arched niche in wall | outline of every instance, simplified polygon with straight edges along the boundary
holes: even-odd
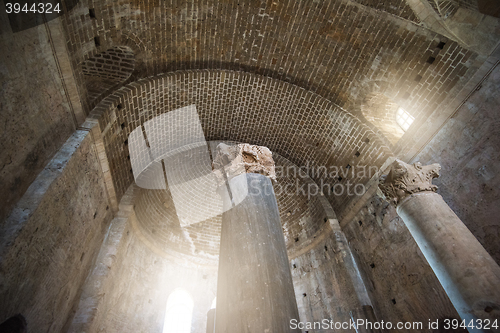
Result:
[[[84,75],[85,83],[90,101],[95,101],[98,97],[112,88],[124,83],[131,75],[135,66],[135,59],[134,54],[131,48],[127,46],[115,46],[95,55],[87,60],[82,65],[82,71]]]
[[[405,111],[396,103],[385,95],[378,93],[373,93],[366,96],[361,106],[361,110],[364,117],[379,129],[386,138],[394,145],[400,139],[411,124],[411,121],[403,121],[401,124],[396,121],[402,117],[408,117],[412,120],[413,117]]]

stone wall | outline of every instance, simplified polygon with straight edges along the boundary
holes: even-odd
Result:
[[[500,105],[500,69],[497,64],[492,71],[478,86],[476,91],[459,107],[449,120],[412,161],[419,161],[423,164],[439,163],[442,167],[439,177],[432,182],[438,186],[438,192],[497,262],[500,264],[500,218],[500,157],[499,153],[500,149],[499,111]]]
[[[421,322],[423,326],[422,332],[434,332],[428,325],[429,320],[444,323],[443,319],[460,318],[405,225],[391,205],[374,195],[354,214],[343,225],[346,241],[342,241],[341,232],[335,228],[336,220],[324,226],[322,232],[308,240],[309,245],[303,250],[289,252],[291,268],[299,312],[301,321],[312,322],[327,319],[336,322],[348,322],[350,318],[363,318],[363,306],[371,305],[376,316],[373,320],[391,322],[394,326],[399,322]],[[416,330],[401,329],[397,332],[412,332]],[[328,330],[314,330],[309,332],[331,332]],[[349,258],[347,245],[353,257]]]
[[[22,313],[27,319],[29,331],[46,332],[61,332],[66,320],[77,303],[83,282],[97,254],[112,215],[96,151],[90,133],[83,131],[76,131],[38,176],[21,199],[0,231],[0,322],[17,313]]]
[[[63,32],[58,30],[59,19],[55,20],[46,25],[42,25],[15,33],[12,33],[6,11],[0,12],[0,121],[1,125],[0,136],[0,199],[0,225],[39,173],[76,128],[72,113],[77,106],[71,102],[66,93],[73,93],[72,98],[78,98],[78,94],[68,86],[68,81],[63,82],[63,76],[68,70],[62,57],[56,58],[60,45],[64,46],[64,39],[58,34]]]
[[[307,252],[291,260],[291,268],[300,319],[303,322],[320,322],[324,319],[340,322],[349,322],[353,311],[353,317],[357,320],[357,313],[360,309],[360,301],[354,287],[354,282],[346,267],[346,263],[343,259],[341,251],[335,241],[331,228],[326,228],[323,232],[327,235]],[[329,332],[333,330],[314,330],[309,332]]]

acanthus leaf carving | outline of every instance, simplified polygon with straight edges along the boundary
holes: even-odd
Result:
[[[420,192],[428,191],[437,192],[437,186],[432,184],[432,179],[439,177],[439,173],[441,166],[437,163],[425,166],[422,166],[420,162],[417,162],[412,165],[406,163],[400,160],[396,159],[391,166],[391,169],[387,176],[382,176],[380,179],[379,187],[385,197],[385,199],[394,205],[396,205],[409,195]]]
[[[231,146],[222,143],[217,146],[217,149],[212,166],[214,173],[219,184],[224,184],[225,181],[244,173],[256,173],[264,175],[275,181],[276,180],[275,167],[274,161],[272,157],[272,153],[267,147],[248,144],[239,144]]]

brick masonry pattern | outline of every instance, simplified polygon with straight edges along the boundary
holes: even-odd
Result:
[[[136,60],[135,70],[128,82],[153,75],[180,70],[209,69],[221,69],[251,72],[291,83],[311,91],[352,112],[357,111],[367,94],[374,93],[384,94],[403,107],[415,117],[424,119],[445,103],[447,97],[452,96],[462,88],[478,67],[474,65],[477,54],[461,47],[456,43],[418,25],[413,14],[401,0],[385,1],[382,7],[370,0],[348,1],[239,1],[168,1],[162,6],[151,0],[136,2],[82,0],[63,20],[75,75],[83,87],[82,65],[89,58],[114,46],[127,46],[133,50]],[[81,92],[88,113],[100,100],[92,99],[82,87]],[[89,16],[89,8],[94,10],[95,17]],[[94,42],[97,36],[100,42],[98,47]]]

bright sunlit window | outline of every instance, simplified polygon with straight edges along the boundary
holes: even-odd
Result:
[[[413,117],[406,111],[402,108],[398,108],[396,115],[396,120],[397,122],[401,127],[406,132],[414,120],[414,117]]]
[[[191,329],[191,324],[193,305],[193,301],[189,294],[185,290],[177,289],[169,296],[166,309],[163,333],[190,333]]]

